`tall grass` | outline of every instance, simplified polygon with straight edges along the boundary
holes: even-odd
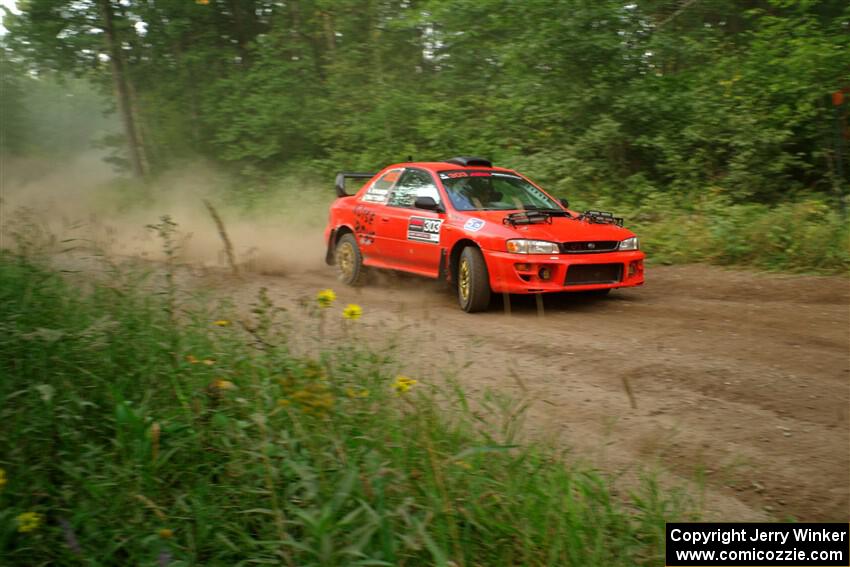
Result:
[[[471,404],[460,391],[420,375],[406,381],[388,373],[388,356],[358,346],[358,321],[341,318],[342,306],[329,301],[311,306],[316,325],[301,329],[261,292],[249,319],[236,323],[237,315],[224,305],[195,302],[174,285],[152,287],[144,274],[122,271],[82,289],[30,259],[0,255],[0,538],[0,554],[7,565],[382,565],[552,565],[599,566],[660,564],[665,520],[681,516],[679,501],[649,487],[638,496],[614,498],[604,475],[573,465],[552,447],[517,441],[519,404],[494,395]],[[291,334],[326,332],[332,326],[342,326],[341,339],[324,342],[313,356],[295,354],[289,346]]]

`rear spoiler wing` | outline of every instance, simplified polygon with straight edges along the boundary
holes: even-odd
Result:
[[[376,175],[376,173],[350,172],[339,172],[336,177],[335,184],[335,189],[338,197],[352,196],[346,192],[345,185],[346,179],[370,179]]]

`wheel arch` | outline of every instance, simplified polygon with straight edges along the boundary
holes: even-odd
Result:
[[[448,278],[450,282],[454,283],[457,275],[458,264],[459,264],[461,254],[464,248],[468,246],[472,246],[477,248],[483,252],[480,245],[473,240],[466,238],[461,238],[452,247],[449,257],[449,263]]]
[[[346,234],[355,234],[352,228],[346,225],[341,225],[331,230],[328,239],[325,261],[329,265],[335,265],[335,258],[334,253],[336,245],[341,237]]]

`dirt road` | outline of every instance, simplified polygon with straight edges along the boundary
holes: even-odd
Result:
[[[393,342],[404,372],[423,380],[452,371],[471,394],[490,389],[519,395],[518,374],[533,401],[526,422],[529,433],[574,448],[575,454],[628,484],[645,470],[654,471],[667,486],[686,485],[700,498],[709,519],[746,520],[795,517],[800,520],[846,520],[850,514],[850,284],[841,278],[766,275],[698,265],[650,268],[647,286],[596,299],[573,295],[545,296],[542,319],[533,298],[513,296],[508,316],[499,297],[490,312],[470,316],[457,309],[452,293],[441,285],[417,278],[383,277],[363,288],[351,289],[338,285],[330,268],[279,276],[252,276],[241,282],[219,281],[220,289],[246,306],[262,286],[278,304],[290,305],[328,286],[337,290],[340,302],[355,302],[363,306],[362,333],[376,343]],[[632,390],[636,407],[632,407],[625,384]]]

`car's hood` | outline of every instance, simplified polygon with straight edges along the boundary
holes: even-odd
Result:
[[[522,238],[544,240],[555,242],[614,240],[621,240],[634,236],[632,232],[624,228],[614,225],[591,223],[585,220],[578,221],[573,218],[559,217],[551,217],[551,223],[544,223],[513,226],[504,224],[503,220],[509,212],[499,211],[476,211],[463,214],[464,219],[471,218],[477,218],[486,221],[486,225],[480,229],[482,233],[495,238]]]

